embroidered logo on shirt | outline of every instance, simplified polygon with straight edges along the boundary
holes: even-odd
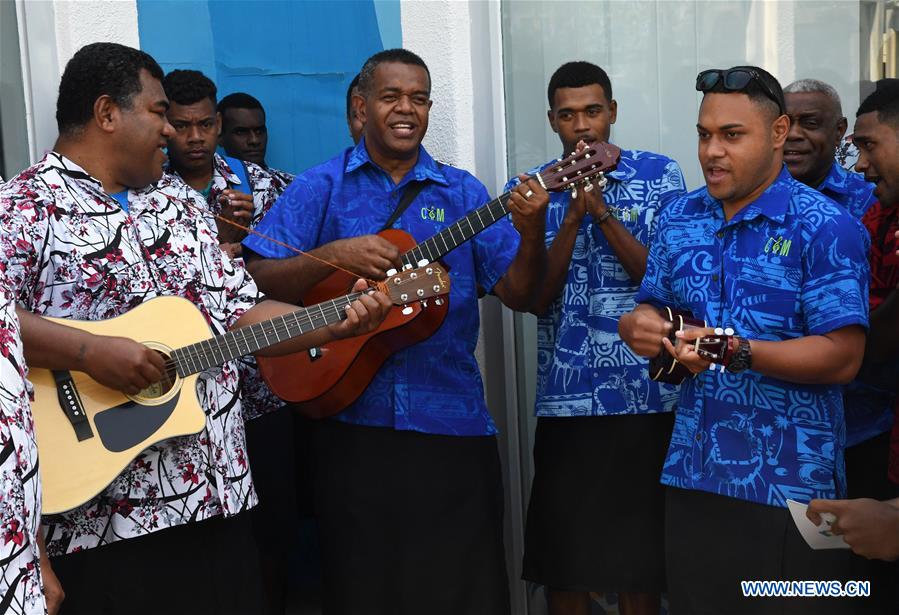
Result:
[[[787,239],[785,240],[781,235],[776,238],[770,237],[765,245],[764,252],[767,254],[771,254],[784,257],[788,256],[791,246],[792,241]]]
[[[444,222],[445,216],[443,208],[437,208],[432,206],[430,207],[422,207],[420,211],[422,220],[430,220],[438,222]]]

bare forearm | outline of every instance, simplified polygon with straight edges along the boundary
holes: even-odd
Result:
[[[503,277],[495,286],[494,292],[508,308],[518,311],[530,311],[536,298],[536,293],[543,279],[546,269],[547,255],[544,238],[545,228],[542,224],[526,235],[522,235],[517,254]]]
[[[263,356],[277,356],[297,352],[328,343],[336,338],[328,327],[322,327],[313,331],[264,349],[255,354]],[[267,300],[259,303],[251,309],[244,313],[232,328],[236,329],[272,319],[276,317],[295,312],[302,308],[275,300]]]
[[[605,222],[597,227],[602,233],[630,278],[637,284],[641,282],[645,272],[648,253],[648,249],[633,236],[615,217],[611,216]]]
[[[857,325],[823,335],[813,335],[786,341],[772,341],[750,340],[752,354],[752,370],[786,381],[805,384],[845,384],[851,381],[859,370],[864,352],[865,335],[863,329]]]
[[[334,271],[333,267],[303,255],[283,259],[263,258],[257,255],[250,255],[246,262],[247,269],[253,277],[261,291],[271,298],[288,303],[299,304],[307,291]],[[330,260],[328,246],[324,246],[309,253],[324,260]]]
[[[25,358],[28,365],[48,369],[70,369],[83,370],[86,360],[96,336],[84,331],[56,323],[18,307],[17,314],[20,322]]]
[[[537,299],[530,311],[539,316],[545,313],[564,287],[567,280],[571,258],[576,241],[581,221],[570,221],[566,219],[560,227],[558,232],[547,252],[546,263],[546,273],[543,284],[537,290]]]

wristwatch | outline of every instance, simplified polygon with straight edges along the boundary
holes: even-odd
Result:
[[[739,373],[751,368],[752,360],[752,354],[749,340],[742,337],[733,336],[732,340],[734,345],[730,359],[725,369],[732,373]]]

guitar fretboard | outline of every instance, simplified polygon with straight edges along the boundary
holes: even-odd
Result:
[[[345,307],[361,296],[362,292],[347,295],[265,321],[230,331],[224,334],[174,350],[171,354],[179,376],[184,377],[253,353],[257,351],[339,321],[346,318]]]
[[[435,262],[466,241],[489,226],[497,222],[509,213],[508,204],[511,193],[507,192],[494,199],[405,253],[401,257],[403,264],[415,267],[419,261],[424,260]]]

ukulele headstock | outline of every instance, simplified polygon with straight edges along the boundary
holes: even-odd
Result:
[[[549,165],[539,174],[542,179],[542,184],[548,192],[562,192],[595,181],[601,185],[605,183],[604,172],[615,169],[620,159],[620,150],[617,146],[607,143],[596,142],[589,145],[582,151],[573,153],[568,156]]]
[[[388,295],[395,306],[406,306],[417,301],[424,302],[428,299],[437,297],[437,302],[443,302],[440,298],[448,294],[450,290],[450,279],[446,270],[439,263],[431,263],[415,269],[408,269],[393,274],[378,284],[378,289]]]

